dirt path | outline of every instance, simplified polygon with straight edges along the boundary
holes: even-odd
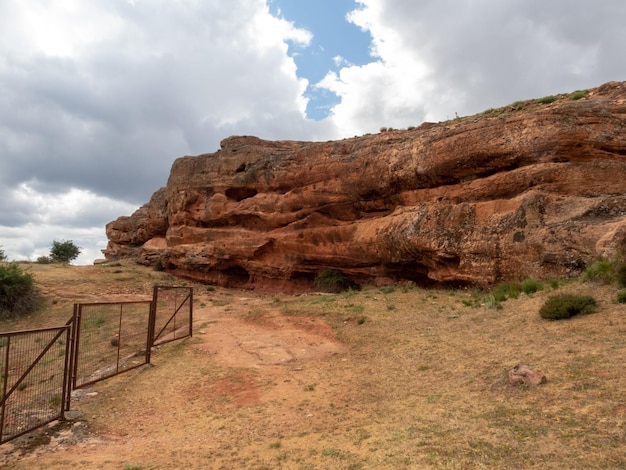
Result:
[[[325,380],[333,362],[341,362],[347,350],[336,338],[331,328],[319,318],[290,317],[266,308],[267,299],[243,297],[229,300],[229,304],[243,305],[255,312],[242,318],[234,317],[227,307],[212,305],[194,309],[194,338],[164,346],[155,352],[151,366],[113,378],[76,393],[72,406],[81,416],[78,420],[62,425],[54,423],[41,431],[0,447],[0,462],[14,468],[218,468],[237,468],[238,464],[260,468],[267,462],[280,462],[281,438],[286,434],[308,435],[323,418],[318,409],[313,409],[308,399],[328,395],[329,402],[341,401],[342,392]]]

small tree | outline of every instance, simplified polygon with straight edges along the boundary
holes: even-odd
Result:
[[[52,247],[50,253],[50,257],[54,262],[61,263],[68,263],[77,258],[81,252],[81,249],[74,244],[72,240],[68,240],[60,241],[54,240],[52,243]]]
[[[6,256],[4,250],[0,244],[0,262],[6,261]]]

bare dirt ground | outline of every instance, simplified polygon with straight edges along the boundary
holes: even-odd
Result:
[[[615,303],[616,287],[568,282],[557,291],[592,293],[601,304],[598,313],[557,322],[543,321],[536,312],[553,290],[546,286],[543,291],[503,302],[501,309],[473,306],[477,291],[424,290],[412,287],[372,288],[342,294],[268,295],[194,285],[194,337],[160,347],[152,356],[152,364],[77,391],[68,422],[55,423],[0,447],[0,465],[12,469],[55,468],[148,469],[199,468],[250,469],[545,468],[626,468],[626,378],[622,372],[626,356],[626,305]],[[29,318],[0,325],[2,331],[65,322],[75,301],[136,300],[149,298],[153,283],[182,283],[164,274],[134,265],[81,267],[32,266],[33,273],[47,298],[46,308]],[[546,374],[547,382],[535,388],[509,387],[505,372],[520,362]]]

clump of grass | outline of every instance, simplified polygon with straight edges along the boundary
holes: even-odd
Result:
[[[621,287],[626,287],[626,262],[617,260],[601,259],[589,265],[581,275],[581,279],[584,281],[591,281],[606,284],[616,283]]]
[[[622,291],[617,294],[617,302],[620,303],[626,303],[626,291]]]
[[[493,291],[492,294],[497,302],[501,302],[507,300],[511,298],[515,299],[518,298],[522,290],[522,286],[518,283],[514,282],[505,282],[497,285]]]
[[[351,289],[355,290],[359,290],[359,286],[350,278],[340,271],[330,269],[326,269],[318,273],[314,281],[317,287],[324,292],[331,292],[336,293],[346,291]]]
[[[559,294],[554,296],[549,297],[539,311],[541,317],[550,320],[555,320],[566,319],[579,314],[589,314],[597,311],[597,301],[591,296],[571,294]]]
[[[494,295],[490,295],[485,299],[484,303],[485,307],[491,309],[502,309],[502,305],[500,303]]]
[[[356,313],[361,313],[363,312],[365,308],[364,305],[360,304],[355,304],[351,303],[344,306],[348,309]]]
[[[525,293],[526,294],[530,294],[534,293],[543,289],[543,285],[540,281],[530,278],[522,282],[521,287],[521,291]]]
[[[613,263],[607,259],[603,259],[595,262],[587,267],[582,274],[582,281],[593,281],[602,283],[606,284],[610,284],[612,277],[612,267]]]

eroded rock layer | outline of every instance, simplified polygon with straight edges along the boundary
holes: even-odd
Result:
[[[554,100],[534,100],[443,123],[426,123],[409,130],[394,130],[339,141],[323,142],[267,141],[254,137],[229,137],[216,153],[176,159],[166,187],[157,191],[150,201],[129,217],[121,217],[106,226],[109,243],[104,253],[107,259],[130,256],[146,263],[157,263],[177,274],[210,283],[235,287],[311,289],[316,275],[326,268],[338,270],[360,283],[431,282],[486,285],[501,280],[574,275],[599,256],[613,257],[626,251],[626,83],[609,83],[580,96],[563,95]]]

